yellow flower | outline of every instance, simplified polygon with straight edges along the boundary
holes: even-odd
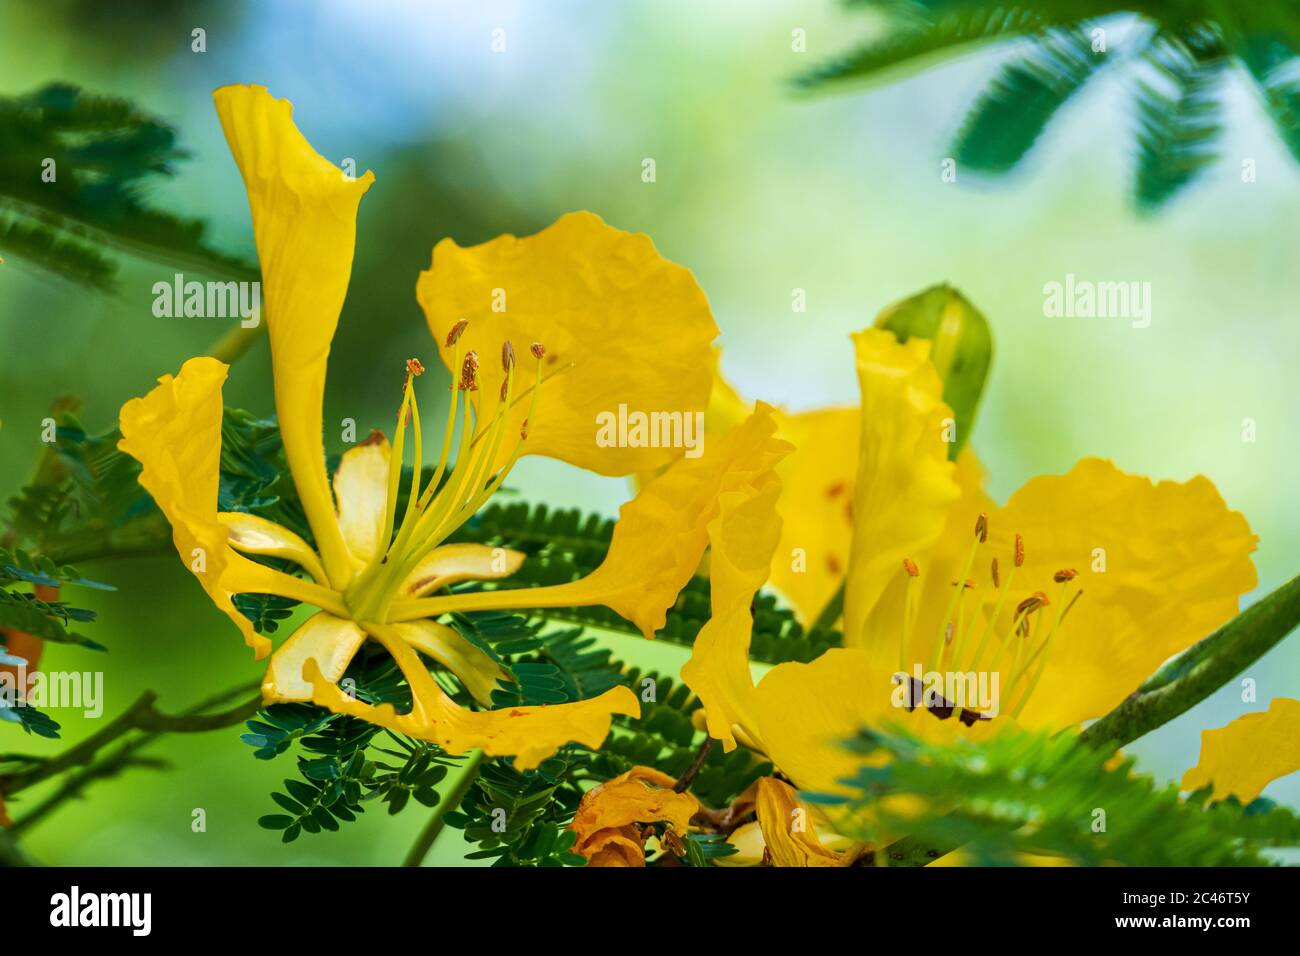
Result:
[[[577,836],[573,850],[586,857],[590,866],[614,866],[645,867],[646,825],[664,822],[677,838],[686,837],[691,819],[702,809],[696,798],[687,793],[675,793],[673,778],[650,767],[634,767],[629,771],[594,788],[583,795],[570,828]]]
[[[1187,771],[1181,782],[1182,789],[1195,791],[1213,783],[1212,799],[1219,800],[1232,796],[1247,804],[1257,797],[1268,783],[1300,769],[1300,699],[1275,698],[1267,711],[1243,715],[1222,728],[1203,731],[1200,758],[1197,766]]]
[[[702,412],[711,390],[710,343],[717,331],[704,297],[686,270],[661,258],[647,238],[613,229],[589,213],[570,214],[532,238],[504,237],[472,250],[441,242],[417,292],[455,386],[433,477],[422,485],[423,446],[415,384],[423,365],[408,361],[392,446],[380,432],[345,453],[330,483],[322,443],[322,406],[328,353],[348,287],[359,203],[374,175],[351,178],[317,154],[292,122],[291,106],[260,87],[231,86],[215,92],[216,107],[248,193],[264,284],[276,403],[284,450],[314,542],[255,515],[217,511],[224,363],[197,357],[121,410],[122,449],[142,463],[141,482],[170,521],[177,552],[261,659],[272,647],[232,603],[236,593],[278,594],[319,609],[272,654],[262,688],[266,702],[309,700],[439,744],[453,754],[480,747],[489,755],[515,755],[519,768],[530,768],[570,740],[597,747],[608,733],[611,714],[638,714],[636,695],[620,686],[590,700],[552,706],[466,711],[431,678],[420,653],[449,668],[484,706],[503,672],[493,659],[437,618],[453,610],[606,604],[653,634],[698,562],[717,489],[755,466],[744,428],[697,460],[681,459],[623,508],[606,561],[590,577],[554,587],[432,597],[450,583],[504,579],[519,568],[522,553],[445,541],[495,492],[521,454],[545,454],[610,475],[660,467],[679,453],[664,447],[597,449],[593,413],[623,403],[642,411]],[[407,714],[345,695],[336,683],[367,638],[386,647],[410,684],[414,703]],[[415,465],[404,511],[397,513],[408,424]],[[273,557],[295,563],[305,578],[267,567],[257,557]],[[458,409],[462,419],[459,451],[449,467]]]
[[[750,602],[772,560],[789,561],[788,547],[804,547],[811,558],[824,544],[812,528],[805,540],[785,538],[774,502],[784,500],[774,472],[751,481],[746,494],[724,499],[719,517],[710,525],[713,617],[702,629],[682,677],[705,705],[708,731],[730,751],[738,741],[762,750],[799,789],[834,793],[858,760],[839,745],[860,727],[902,722],[924,738],[981,737],[1014,725],[1061,730],[1108,713],[1161,664],[1237,613],[1239,596],[1257,583],[1250,554],[1257,542],[1240,513],[1229,511],[1208,479],[1153,483],[1098,459],[1084,459],[1065,475],[1034,478],[999,508],[982,490],[982,470],[969,451],[950,463],[943,434],[950,415],[924,339],[899,343],[891,332],[871,328],[853,337],[862,399],[852,500],[852,539],[846,573],[843,646],[809,663],[786,663],[771,669],[755,687],[749,679]],[[802,449],[805,464],[821,453],[814,447]]]

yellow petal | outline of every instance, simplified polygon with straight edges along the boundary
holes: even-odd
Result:
[[[888,668],[874,666],[863,651],[849,648],[832,649],[810,663],[784,663],[773,668],[758,683],[751,708],[765,754],[801,789],[820,792],[839,792],[842,788],[837,781],[853,773],[862,758],[848,752],[841,744],[864,726],[878,726],[887,719],[899,720],[909,716],[905,710],[892,708],[891,697],[895,686]],[[929,717],[917,711],[915,717]]]
[[[711,385],[710,343],[719,333],[704,295],[688,270],[661,257],[648,237],[615,229],[590,212],[568,214],[532,237],[502,236],[480,246],[462,248],[448,238],[435,247],[431,268],[420,275],[416,293],[446,364],[454,362],[454,350],[443,346],[449,331],[461,318],[470,322],[460,341],[463,352],[474,350],[481,359],[479,395],[496,399],[504,374],[497,359],[504,341],[511,340],[519,356],[520,390],[532,384],[529,344],[540,341],[547,350],[542,369],[547,376],[529,430],[525,453],[551,456],[605,475],[625,475],[654,468],[683,454],[680,448],[598,447],[597,415],[620,411],[681,413],[692,420],[707,407]],[[529,406],[527,399],[515,405],[507,434],[516,435]]]
[[[312,660],[318,672],[333,683],[341,679],[348,665],[365,640],[365,632],[353,621],[321,612],[306,620],[272,655],[261,687],[265,702],[309,701],[312,697],[312,685],[303,677],[305,661]]]
[[[336,613],[344,613],[338,593],[263,566],[236,553],[228,544],[229,532],[219,519],[217,509],[223,405],[221,392],[228,366],[205,356],[187,361],[177,376],[163,375],[156,387],[145,396],[128,401],[119,412],[122,437],[118,447],[141,463],[140,484],[148,491],[173,528],[173,541],[183,562],[189,567],[218,608],[231,618],[260,659],[270,650],[270,640],[256,633],[250,621],[231,602],[235,593],[271,593],[309,602]]]
[[[760,480],[788,450],[790,445],[772,437],[775,430],[771,407],[760,403],[754,414],[732,433],[712,441],[704,455],[696,459],[681,458],[622,507],[605,560],[593,573],[576,581],[540,588],[500,590],[396,602],[390,614],[390,621],[432,618],[449,611],[605,605],[637,625],[648,638],[665,624],[666,612],[695,571],[708,542],[708,525],[717,516],[721,494]]]
[[[897,575],[904,558],[913,558],[929,549],[941,535],[949,508],[959,496],[944,436],[944,425],[953,415],[942,400],[942,383],[929,360],[929,342],[915,338],[901,345],[891,332],[869,329],[854,335],[862,400],[858,467],[854,485],[854,529],[845,594],[844,637],[846,646],[861,646],[865,640],[864,625],[884,590]]]
[[[379,548],[387,511],[388,475],[391,447],[382,433],[378,433],[344,453],[332,480],[341,534],[357,567],[364,567]]]
[[[484,651],[470,642],[450,626],[427,620],[393,625],[394,631],[411,646],[432,658],[453,672],[475,699],[486,707],[492,705],[492,691],[496,689],[499,681],[507,680],[507,676],[499,665]]]
[[[959,455],[954,474],[961,496],[949,509],[941,535],[929,550],[908,555],[920,566],[920,578],[913,583],[912,599],[914,614],[906,659],[910,665],[919,662],[928,667],[937,636],[948,624],[943,618],[953,591],[952,582],[960,577],[973,540],[977,517],[982,513],[996,518],[998,508],[984,490],[985,472],[969,445]],[[892,664],[898,663],[909,579],[900,562],[892,571],[894,576],[875,603],[864,624],[860,646],[871,656]],[[971,614],[977,601],[991,613],[997,597],[991,578],[991,557],[999,556],[1000,578],[1005,579],[1013,564],[1013,554],[987,548],[969,576],[978,586],[962,608],[964,622],[970,616],[975,634],[968,638],[963,654],[963,669],[973,659],[986,618]],[[1019,599],[1040,587],[1018,588],[1016,598],[1004,601],[1005,628],[1010,629],[1009,616]],[[986,646],[982,664],[988,666],[995,658],[992,636]],[[1001,673],[1000,682],[1011,679],[1009,655],[1005,660],[1007,673]]]
[[[353,572],[336,521],[326,473],[322,439],[322,406],[328,353],[347,290],[354,255],[356,214],[360,199],[373,181],[373,173],[352,180],[313,149],[292,121],[292,104],[274,98],[261,86],[225,86],[214,92],[217,112],[248,193],[266,303],[265,316],[271,345],[277,413],[286,455],[313,534],[335,587],[344,587]]]
[[[1180,788],[1191,791],[1213,784],[1213,799],[1220,800],[1234,795],[1243,803],[1249,803],[1258,797],[1268,783],[1300,769],[1300,700],[1275,697],[1267,711],[1243,715],[1221,728],[1203,731],[1199,763],[1184,774]]]
[[[736,849],[737,853],[717,858],[713,861],[717,867],[745,867],[758,866],[763,862],[766,846],[760,823],[756,820],[742,825],[727,836],[727,842]]]
[[[407,642],[390,626],[366,624],[367,632],[387,649],[410,684],[413,700],[411,711],[400,715],[391,704],[372,706],[348,696],[324,676],[312,658],[306,661],[304,674],[313,685],[313,702],[336,712],[355,716],[416,738],[437,743],[450,753],[461,754],[477,747],[490,756],[514,756],[517,769],[532,769],[566,743],[575,742],[594,749],[600,746],[608,734],[613,714],[639,716],[640,710],[636,696],[627,686],[617,686],[594,698],[558,705],[513,707],[490,711],[468,711],[459,707],[438,686]]]
[[[424,557],[403,583],[401,593],[403,597],[419,597],[450,585],[472,580],[497,580],[514,574],[524,562],[525,554],[517,550],[472,543],[456,543],[437,547]]]
[[[757,782],[756,805],[757,817],[772,865],[779,867],[844,867],[852,865],[866,847],[861,844],[852,844],[847,850],[839,851],[825,847],[817,831],[813,808],[798,797],[794,789],[784,782],[771,777],[762,777]]]
[[[301,536],[273,522],[255,515],[239,512],[222,512],[217,517],[229,532],[229,545],[243,553],[270,556],[293,561],[309,573],[317,583],[328,584],[327,577],[317,555]]]
[[[701,809],[699,803],[691,794],[674,792],[675,779],[649,767],[634,767],[629,771],[590,790],[583,795],[570,828],[577,836],[573,849],[588,858],[590,865],[644,865],[644,838],[638,826],[664,822],[681,838],[687,835],[691,818]],[[610,846],[618,846],[618,853],[609,855]],[[633,849],[639,853],[639,863],[635,854],[626,852]]]
[[[768,473],[733,491],[724,492],[719,501],[719,515],[709,524],[711,617],[697,635],[690,659],[681,670],[682,679],[703,703],[709,735],[721,741],[728,752],[737,746],[733,728],[739,724],[751,742],[758,737],[751,709],[754,690],[749,661],[749,647],[753,625],[752,606],[755,595],[766,580],[781,530],[781,519],[776,515],[775,502],[783,489],[773,473]]]
[[[1242,514],[1229,510],[1211,482],[1201,475],[1185,483],[1152,481],[1122,472],[1105,459],[1084,459],[1065,475],[1034,478],[1013,495],[1005,508],[990,515],[990,542],[996,553],[1009,554],[1012,534],[1023,533],[1027,557],[1015,580],[1027,590],[1041,590],[1056,600],[1052,572],[1068,567],[1080,572],[1070,590],[1084,590],[1054,641],[1041,680],[1019,721],[1029,726],[1059,728],[1108,714],[1164,662],[1236,615],[1240,596],[1256,587],[1257,579],[1251,556],[1257,541]]]
[[[778,435],[792,444],[795,450],[776,468],[785,489],[779,508],[784,524],[781,541],[772,564],[771,583],[792,603],[801,621],[813,621],[838,590],[847,570],[852,537],[854,485],[857,470],[861,415],[857,408],[828,408],[807,412],[778,414]],[[796,553],[803,559],[795,565]]]

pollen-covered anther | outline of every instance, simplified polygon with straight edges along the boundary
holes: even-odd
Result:
[[[509,374],[513,368],[515,363],[515,355],[512,343],[507,339],[502,346],[501,359],[503,371]]]
[[[386,437],[381,429],[372,429],[371,433],[364,440],[359,443],[360,447],[372,446],[385,441]]]
[[[919,569],[916,563],[911,558],[904,558],[902,564],[908,576],[912,578],[915,578],[919,576]]]
[[[1020,533],[1016,533],[1014,541],[1014,561],[1015,567],[1019,567],[1023,566],[1025,558],[1025,552],[1023,539]]]
[[[1016,630],[1023,636],[1027,636],[1029,632],[1028,619],[1029,615],[1049,605],[1050,601],[1043,592],[1036,592],[1017,604],[1017,618],[1019,622]]]
[[[531,354],[538,360],[542,359],[546,353],[545,347],[539,342],[533,342],[530,347]]]
[[[520,436],[521,440],[526,440],[528,436],[529,420],[525,418],[520,427]]]
[[[449,348],[455,345],[467,327],[469,321],[462,319],[455,323],[449,332],[445,340],[445,347]]]
[[[460,380],[458,387],[461,391],[473,391],[478,389],[477,376],[479,365],[479,360],[476,352],[472,350],[466,354],[462,364]]]
[[[1073,579],[1078,576],[1078,570],[1068,568],[1056,571],[1053,576],[1054,583],[1065,583]]]
[[[988,536],[988,517],[986,513],[980,513],[975,524],[975,535],[980,543],[986,543]]]
[[[999,570],[999,565],[996,557],[994,557],[991,562],[991,576],[992,582],[995,588],[999,588],[1001,585]]]
[[[406,370],[409,377],[418,377],[424,373],[425,368],[418,358],[409,358],[406,363]]]

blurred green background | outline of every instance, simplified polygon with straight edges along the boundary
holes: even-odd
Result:
[[[591,209],[619,228],[647,231],[665,255],[693,269],[721,325],[725,373],[746,394],[800,409],[856,400],[848,337],[887,303],[939,281],[951,281],[987,313],[995,329],[995,363],[973,439],[1001,499],[1034,474],[1065,471],[1080,455],[1104,454],[1126,470],[1180,480],[1204,472],[1261,537],[1257,560],[1263,594],[1297,572],[1300,393],[1291,367],[1300,352],[1300,272],[1295,266],[1300,176],[1238,79],[1228,89],[1231,122],[1222,162],[1159,217],[1138,220],[1126,199],[1132,122],[1123,78],[1110,74],[1067,109],[1019,176],[992,184],[941,182],[940,161],[964,110],[1001,58],[981,53],[892,84],[840,95],[795,96],[788,79],[863,36],[864,20],[829,2],[426,3],[422,2],[0,3],[0,94],[14,95],[59,79],[128,98],[177,126],[192,158],[149,197],[169,209],[207,220],[218,248],[253,258],[247,203],[211,104],[211,89],[229,82],[256,82],[293,101],[299,126],[324,156],[374,170],[378,180],[362,204],[355,272],[332,358],[325,420],[391,429],[393,380],[405,356],[435,357],[413,290],[437,238],[477,243],[503,232],[529,234],[569,209]],[[139,771],[95,786],[24,839],[39,860],[67,864],[386,864],[399,862],[425,818],[417,807],[392,820],[373,810],[359,824],[283,847],[254,821],[274,809],[267,796],[290,767],[256,761],[236,730],[166,739],[149,751],[174,763],[172,772]],[[0,490],[8,497],[26,478],[39,447],[39,423],[55,396],[80,395],[89,428],[111,427],[118,407],[229,328],[218,319],[155,319],[150,286],[176,269],[128,259],[116,295],[88,293],[11,259],[0,270]],[[106,658],[62,645],[47,649],[46,668],[105,668],[108,715],[152,687],[172,712],[261,671],[174,557],[82,568],[121,590],[87,599],[102,615],[89,632],[111,649]],[[1293,640],[1253,666],[1260,702],[1244,705],[1234,684],[1133,748],[1147,771],[1174,781],[1197,759],[1200,733],[1300,686],[1300,658]],[[1042,286],[1066,277],[1151,282],[1154,321],[1142,330],[1121,319],[1045,319]],[[529,460],[511,478],[523,496],[613,512],[629,491],[624,483]],[[272,412],[268,354],[262,342],[232,370],[226,403]],[[65,744],[26,738],[4,724],[0,749],[54,753]],[[73,742],[100,726],[63,710],[53,712]],[[1300,805],[1300,778],[1272,784],[1265,795]],[[677,649],[620,645],[620,653],[680,660]],[[455,861],[458,833],[447,831],[430,859]],[[1259,181],[1240,182],[1241,159],[1254,158]],[[207,832],[190,832],[192,809],[206,809]],[[207,30],[207,53],[191,52],[193,28]],[[792,289],[806,289],[807,313],[791,312]],[[792,29],[806,30],[807,53],[791,51]],[[642,159],[656,160],[657,182],[642,182]],[[1257,441],[1241,441],[1245,418],[1257,422]],[[505,30],[505,53],[490,50],[496,29]],[[40,791],[9,807],[17,816]]]

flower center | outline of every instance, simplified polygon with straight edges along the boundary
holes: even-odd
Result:
[[[382,621],[403,583],[425,557],[475,513],[496,492],[522,453],[529,421],[534,417],[542,379],[541,360],[546,353],[541,343],[533,343],[530,352],[537,361],[533,384],[523,394],[531,392],[529,412],[503,465],[498,466],[509,425],[509,410],[525,396],[516,394],[516,362],[513,346],[508,340],[502,344],[501,361],[505,376],[490,417],[480,389],[478,355],[473,349],[463,355],[460,339],[468,323],[461,319],[448,334],[446,345],[454,348],[453,368],[459,370],[459,380],[454,382],[439,458],[428,483],[424,483],[422,433],[413,380],[425,371],[418,359],[408,359],[403,391],[389,463],[385,521],[380,540],[389,544],[378,552],[345,592],[346,603],[358,620]],[[412,429],[413,467],[404,511],[399,524],[397,518],[408,422]],[[449,470],[450,452],[458,411],[462,416],[457,454]]]
[[[1009,625],[1003,624],[1003,613],[1026,555],[1022,536],[1015,534],[1009,571],[1003,579],[997,555],[991,558],[989,578],[995,595],[992,609],[980,622],[986,603],[979,584],[969,577],[981,552],[988,549],[988,517],[981,512],[976,522],[975,533],[959,579],[952,582],[953,589],[925,662],[909,662],[909,650],[913,642],[921,574],[916,562],[904,558],[903,567],[907,577],[899,661],[902,676],[895,683],[908,682],[909,711],[920,705],[942,720],[955,714],[967,725],[1005,711],[1018,718],[1037,688],[1061,626],[1083,590],[1072,586],[1077,570],[1060,569],[1051,576],[1057,587],[1055,600],[1039,589],[1017,603]],[[969,695],[945,695],[924,686],[925,676],[950,674],[960,678],[946,683],[962,688],[976,687],[979,677],[997,673],[1000,680],[977,685],[985,689],[991,684],[999,702],[952,699]],[[924,674],[909,674],[909,670],[921,671],[924,664]]]

